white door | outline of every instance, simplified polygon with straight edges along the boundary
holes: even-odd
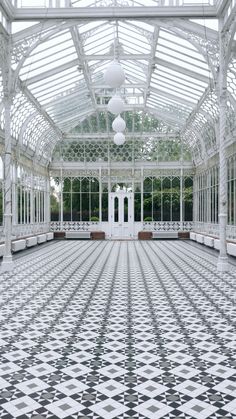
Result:
[[[120,191],[118,192],[113,192],[109,194],[109,212],[110,234],[110,238],[129,238],[133,237],[134,231],[134,198],[133,193],[129,192]]]

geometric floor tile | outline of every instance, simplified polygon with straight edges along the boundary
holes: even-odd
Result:
[[[75,413],[79,413],[84,408],[81,404],[69,397],[65,397],[65,398],[59,400],[55,402],[51,403],[46,406],[46,409],[50,411],[52,413],[57,417],[61,419],[62,419],[69,416],[74,414]]]
[[[109,398],[113,397],[121,393],[126,391],[128,388],[128,387],[117,381],[111,379],[94,387],[94,389],[103,394]]]
[[[77,394],[84,391],[88,389],[88,386],[76,379],[71,379],[56,385],[53,387],[58,390],[62,393],[68,396],[70,396],[76,393]]]
[[[89,407],[90,410],[105,419],[112,419],[126,412],[126,411],[130,409],[119,403],[113,399],[107,398],[107,399],[101,402]]]
[[[228,380],[229,379],[222,381],[214,387],[212,388],[215,390],[219,392],[221,392],[230,395],[236,399],[236,381]]]
[[[236,262],[232,262],[232,271],[221,276],[215,271],[218,255],[215,251],[187,241],[68,241],[52,242],[24,252],[14,255],[14,272],[4,274],[1,279],[0,352],[0,418],[5,419],[152,419],[236,419],[236,350],[235,327],[236,313],[232,298],[235,292],[236,274]]]
[[[192,418],[200,419],[204,419],[208,417],[218,410],[218,408],[213,406],[210,404],[204,402],[197,399],[193,399],[179,407],[179,410],[185,413],[191,417]]]
[[[199,395],[207,391],[208,389],[208,387],[200,384],[196,382],[189,380],[185,380],[184,382],[174,387],[174,391],[175,390],[179,392],[191,397],[194,398],[198,397]]]
[[[162,418],[173,410],[174,409],[170,407],[153,399],[149,399],[149,400],[132,409],[139,413],[146,418],[153,419],[157,419]]]
[[[40,408],[40,404],[35,401],[31,398],[27,396],[26,396],[19,398],[6,403],[2,404],[2,407],[9,413],[13,416],[16,417],[24,415],[37,409]]]
[[[169,388],[161,384],[155,382],[151,380],[148,380],[143,383],[138,385],[135,388],[134,386],[134,390],[148,397],[153,398],[165,392],[165,391],[169,390]]]
[[[40,391],[45,390],[48,386],[48,384],[37,378],[33,378],[33,379],[26,381],[20,382],[22,383],[15,384],[15,387],[27,395]]]

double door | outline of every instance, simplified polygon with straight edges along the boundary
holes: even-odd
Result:
[[[134,233],[134,193],[129,192],[118,191],[120,192],[113,192],[109,194],[109,213],[110,233],[110,237],[116,239],[128,238],[132,238]]]

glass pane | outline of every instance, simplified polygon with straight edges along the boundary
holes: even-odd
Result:
[[[91,217],[97,217],[99,221],[99,193],[91,193]]]
[[[162,197],[163,203],[163,221],[170,221],[171,219],[171,194],[169,193],[163,193]]]
[[[89,209],[90,203],[89,197],[90,199],[89,193],[83,193],[81,194],[82,198],[82,221],[89,221],[90,219]]]
[[[59,201],[54,194],[51,194],[50,197],[50,203],[51,217],[51,221],[59,221]]]
[[[129,204],[128,199],[126,196],[124,199],[124,222],[128,222],[128,206]]]
[[[107,222],[108,220],[108,193],[103,193],[102,196],[102,221]]]
[[[114,222],[118,222],[119,220],[119,201],[117,196],[114,201]]]
[[[66,221],[71,221],[71,193],[63,193],[63,220]]]
[[[141,194],[139,193],[135,193],[134,196],[134,221],[139,222],[137,221],[141,221]]]
[[[160,191],[158,192],[153,193],[153,220],[156,221],[161,221],[161,193]]]
[[[72,221],[80,221],[80,194],[78,193],[73,193],[72,196]]]
[[[152,194],[150,193],[144,193],[143,196],[143,213],[144,221],[151,221],[153,220],[152,215]]]

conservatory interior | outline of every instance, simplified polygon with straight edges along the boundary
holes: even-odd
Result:
[[[233,243],[236,238],[236,141],[235,111],[236,105],[235,0],[93,0],[2,0],[0,7],[1,74],[0,78],[1,210],[2,271],[13,268],[11,241],[50,232],[102,231],[107,239],[136,239],[140,231],[165,232],[194,232],[201,235],[215,238],[219,249],[218,270],[228,270],[227,251],[227,240]]]
[[[236,0],[0,0],[0,367],[0,419],[236,419],[236,310],[236,19]]]

